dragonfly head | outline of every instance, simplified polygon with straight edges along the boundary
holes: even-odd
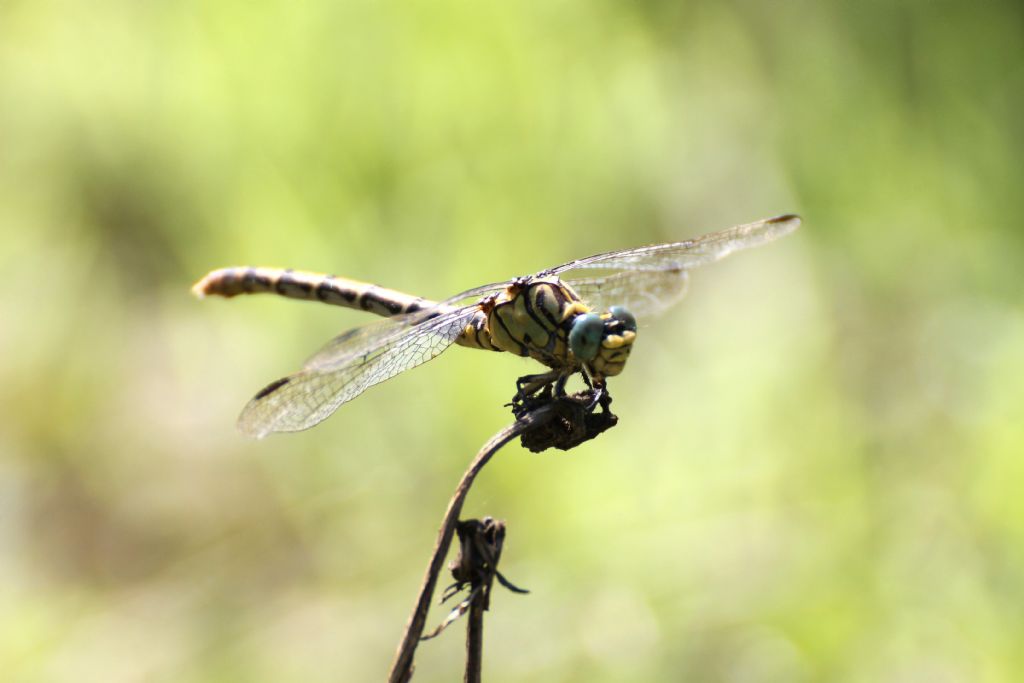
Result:
[[[580,314],[573,320],[569,335],[569,346],[575,357],[582,362],[596,379],[618,375],[623,369],[636,336],[637,325],[634,317],[624,307],[612,306],[608,311],[600,315],[592,312]]]

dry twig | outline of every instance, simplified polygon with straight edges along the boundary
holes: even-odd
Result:
[[[539,402],[518,414],[516,422],[494,435],[476,455],[460,481],[448,505],[415,607],[406,625],[405,632],[397,650],[388,679],[390,683],[406,683],[411,680],[415,650],[422,637],[429,609],[443,562],[448,553],[462,507],[475,478],[497,451],[517,436],[521,436],[525,447],[537,452],[553,447],[567,450],[593,437],[616,424],[616,418],[608,410],[609,399],[602,400],[603,413],[593,414],[594,401],[592,392],[584,392],[571,397],[565,396]],[[472,609],[479,602],[474,600],[471,605],[470,627],[474,623]],[[482,612],[476,622],[482,625]]]

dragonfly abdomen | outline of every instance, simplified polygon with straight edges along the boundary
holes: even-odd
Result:
[[[232,297],[241,294],[272,293],[290,298],[316,301],[366,311],[387,317],[413,312],[433,306],[435,302],[356,280],[329,275],[297,270],[261,267],[231,267],[212,271],[194,285],[193,292],[198,296],[214,295]]]

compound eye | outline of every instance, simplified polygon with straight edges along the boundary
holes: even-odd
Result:
[[[637,324],[633,315],[625,308],[621,306],[613,306],[608,310],[613,318],[621,322],[625,330],[636,332],[637,328]]]
[[[575,356],[580,360],[587,361],[594,359],[597,355],[599,350],[604,326],[603,322],[598,314],[588,313],[577,317],[573,324],[569,334],[569,346]]]

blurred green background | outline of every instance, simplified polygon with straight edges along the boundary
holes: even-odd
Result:
[[[695,273],[687,301],[642,329],[627,371],[612,384],[620,426],[568,454],[503,450],[473,489],[466,515],[501,517],[510,525],[502,569],[531,595],[496,592],[486,627],[485,678],[492,681],[1019,681],[1024,675],[1024,166],[1024,11],[1019,2],[434,2],[0,1],[0,584],[0,676],[6,681],[310,682],[383,680],[423,573],[443,509],[469,458],[510,417],[502,406],[531,362],[459,349],[368,392],[315,430],[251,443],[233,431],[236,412],[265,383],[292,370],[335,333],[367,321],[356,312],[265,297],[197,302],[188,286],[211,268],[254,263],[329,271],[436,298],[596,252],[688,237],[777,213],[800,212],[806,223],[795,236]],[[419,649],[417,682],[461,679],[462,625]]]

